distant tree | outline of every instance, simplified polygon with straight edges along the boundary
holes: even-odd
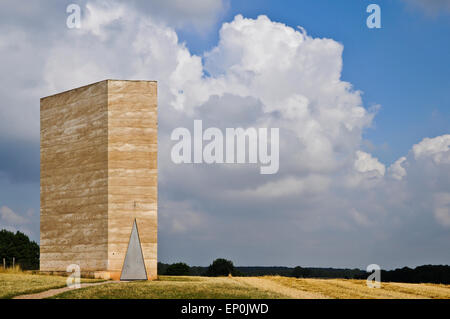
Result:
[[[237,273],[234,267],[233,262],[222,258],[221,258],[214,260],[212,264],[207,268],[206,275],[209,276],[228,276],[229,274],[234,275],[238,274]]]
[[[431,283],[450,284],[450,265],[422,265],[424,266],[419,266],[414,269],[407,267],[400,268],[386,271],[382,270],[381,275],[382,281],[402,282],[411,283]]]
[[[300,267],[301,266],[298,266],[294,268],[291,274],[291,276],[298,278],[306,278],[310,276],[311,272],[309,269]]]
[[[168,266],[165,272],[165,275],[182,276],[191,274],[190,273],[190,268],[186,263],[178,262],[180,263],[175,263]]]
[[[3,266],[3,258],[5,258],[7,267],[11,267],[13,256],[15,259],[15,265],[19,265],[23,270],[32,270],[39,269],[39,245],[35,242],[30,240],[27,235],[19,231],[15,233],[5,230],[0,230],[0,265]]]
[[[165,263],[158,262],[157,265],[157,273],[160,274],[165,274],[167,267],[168,269],[169,264],[165,264]]]

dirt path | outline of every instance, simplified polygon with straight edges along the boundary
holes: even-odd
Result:
[[[37,293],[31,294],[21,295],[13,297],[12,299],[43,299],[51,297],[65,292],[73,289],[75,288],[64,287],[62,288],[52,289],[45,291]],[[92,286],[103,285],[113,283],[117,283],[117,281],[103,281],[105,282],[89,283],[83,283],[81,284],[81,288],[89,287]]]
[[[279,284],[271,280],[263,278],[253,277],[233,277],[233,279],[237,281],[260,289],[267,290],[283,295],[289,298],[302,299],[324,299],[328,297],[319,293],[311,292],[293,288],[287,287],[281,284]]]

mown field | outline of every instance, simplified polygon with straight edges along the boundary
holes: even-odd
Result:
[[[390,283],[382,283],[382,288],[367,288],[365,280],[325,279],[300,279],[276,276],[254,277],[182,277],[160,276],[159,280],[150,281],[121,282],[104,284],[78,289],[73,289],[51,297],[58,299],[87,299],[150,298],[181,298],[185,299],[204,298],[249,298],[254,299],[277,298],[333,298],[342,299],[393,298],[410,299],[437,298],[450,299],[450,285]],[[23,294],[27,294],[65,286],[66,277],[14,274],[0,274],[0,298],[8,298]]]

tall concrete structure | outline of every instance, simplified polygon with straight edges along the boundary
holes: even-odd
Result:
[[[157,83],[153,81],[134,81],[106,80],[40,99],[41,119],[41,179],[40,269],[44,272],[65,272],[69,264],[79,264],[82,274],[103,278],[120,279],[127,255],[127,279],[133,276],[132,270],[141,267],[132,263],[145,262],[145,275],[149,280],[157,277]],[[135,247],[140,244],[141,252]],[[136,253],[142,254],[138,259]]]

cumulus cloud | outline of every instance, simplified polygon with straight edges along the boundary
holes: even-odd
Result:
[[[403,166],[406,160],[406,157],[401,157],[391,165],[388,169],[389,175],[394,178],[398,180],[401,180],[405,175],[406,177],[406,170]]]
[[[374,158],[369,154],[365,152],[361,151],[357,151],[356,154],[355,166],[356,170],[362,173],[375,173],[375,176],[384,176],[385,172],[385,166],[381,163],[377,160],[379,159]]]
[[[125,5],[118,5],[117,3],[109,2],[103,1],[105,2],[93,3],[87,3],[85,13],[83,20],[82,28],[80,30],[81,33],[89,32],[98,37],[102,40],[106,40],[107,35],[113,35],[105,29],[115,22],[120,22],[119,20],[125,16],[126,10]]]
[[[420,143],[414,145],[413,148],[414,158],[419,159],[429,157],[437,164],[443,163],[450,164],[450,133],[445,135],[440,136],[433,138],[427,138],[423,139]]]
[[[434,216],[437,223],[445,227],[449,227],[448,218],[449,214],[448,197],[446,190],[450,189],[450,135],[446,134],[432,138],[426,138],[414,145],[408,155],[399,159],[388,168],[390,176],[398,181],[402,181],[402,187],[409,195],[412,201],[422,202],[423,215],[434,209]]]

